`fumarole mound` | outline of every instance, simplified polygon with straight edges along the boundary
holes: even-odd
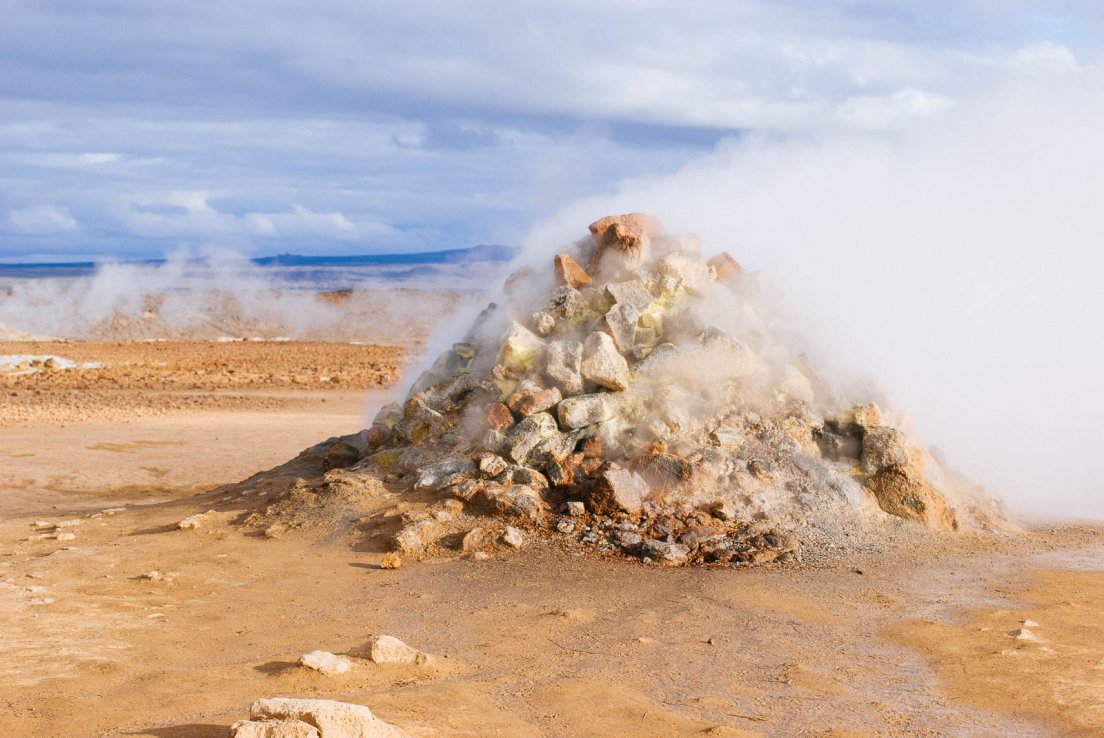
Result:
[[[425,504],[422,512],[407,512],[393,545],[406,556],[421,556],[443,547],[469,551],[499,540],[520,546],[523,534],[578,548],[620,553],[666,564],[791,562],[814,550],[861,542],[885,530],[922,527],[946,531],[1001,526],[1000,505],[944,471],[931,455],[912,442],[896,418],[873,403],[852,398],[816,370],[797,348],[789,326],[773,310],[757,275],[747,274],[727,252],[705,259],[694,236],[667,236],[654,218],[633,214],[608,217],[591,224],[589,237],[506,279],[502,301],[487,308],[468,332],[415,381],[404,403],[385,406],[362,438],[363,452],[351,472],[372,474]]]

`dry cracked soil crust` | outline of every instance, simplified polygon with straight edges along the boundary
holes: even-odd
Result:
[[[382,551],[353,527],[267,539],[235,523],[264,502],[262,494],[239,495],[249,485],[226,486],[281,463],[318,439],[362,428],[363,395],[303,390],[289,403],[270,407],[259,389],[242,392],[249,408],[211,407],[121,418],[118,412],[89,415],[62,428],[49,415],[0,429],[6,476],[0,477],[0,620],[5,625],[0,647],[0,719],[7,734],[68,737],[113,735],[214,738],[247,714],[250,701],[263,696],[318,696],[363,704],[415,736],[1014,736],[1101,735],[1100,695],[1104,692],[1104,579],[1100,573],[1104,532],[1094,527],[1048,527],[1007,539],[972,538],[830,566],[669,570],[627,561],[579,558],[536,544],[483,561],[454,557],[381,569]],[[388,633],[439,657],[426,666],[380,666],[359,658],[372,635]],[[317,649],[352,655],[354,669],[332,678],[295,666],[299,655]],[[36,538],[33,522],[75,520],[74,539]],[[174,529],[184,516],[219,509],[196,530]],[[1014,638],[1024,619],[1034,622],[1035,641]]]

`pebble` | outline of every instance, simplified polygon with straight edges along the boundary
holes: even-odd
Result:
[[[381,569],[394,570],[400,568],[402,564],[402,557],[396,552],[392,552],[385,555],[382,559],[380,565]]]
[[[511,526],[506,526],[503,536],[503,542],[513,548],[521,548],[524,544],[524,539],[522,533],[518,528]]]

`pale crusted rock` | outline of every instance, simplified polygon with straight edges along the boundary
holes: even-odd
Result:
[[[508,462],[500,456],[496,454],[486,452],[479,455],[477,458],[478,467],[481,474],[486,478],[494,478],[505,472],[508,466]]]
[[[557,282],[576,289],[583,287],[591,283],[591,278],[583,268],[567,253],[558,253],[554,259],[554,268]]]
[[[521,548],[524,544],[524,538],[520,529],[512,526],[507,526],[504,531],[502,539],[505,544],[513,548]]]
[[[545,337],[551,334],[556,328],[556,319],[552,314],[546,311],[539,311],[534,313],[530,318],[530,322],[535,333],[541,337]]]
[[[626,359],[619,353],[612,337],[605,333],[593,332],[587,338],[584,344],[581,371],[584,378],[607,389],[622,390],[628,387],[630,380],[630,372]]]
[[[658,288],[661,294],[668,299],[676,299],[686,293],[696,294],[703,292],[712,279],[711,271],[704,261],[694,256],[677,252],[665,256],[660,262],[655,271]]]
[[[506,440],[509,445],[509,455],[516,463],[524,465],[528,460],[530,455],[539,443],[558,432],[558,427],[555,419],[549,413],[536,413],[525,418],[510,430]]]
[[[442,523],[432,518],[415,521],[403,527],[395,536],[394,544],[398,552],[405,555],[416,557],[424,555],[428,546],[440,535],[442,528]]]
[[[316,727],[322,738],[404,738],[404,734],[394,726],[376,717],[369,708],[359,705],[319,699],[268,698],[255,701],[250,709],[253,721],[270,719],[283,720],[298,720]]]
[[[380,565],[381,569],[392,570],[399,569],[402,564],[402,557],[396,552],[391,552],[383,555]]]
[[[205,513],[196,514],[189,516],[182,520],[177,525],[177,529],[184,530],[196,529],[203,526],[216,511],[210,510]]]
[[[230,738],[321,738],[317,728],[311,724],[298,720],[287,720],[276,719],[272,720],[242,721],[233,724],[230,729]]]
[[[646,481],[639,475],[627,469],[611,467],[600,474],[588,501],[591,511],[600,515],[610,515],[620,513],[635,515],[640,513],[649,491]]]
[[[320,650],[316,650],[303,655],[299,660],[299,664],[304,667],[321,673],[327,676],[336,676],[347,673],[351,667],[351,662],[347,657]]]
[[[906,436],[898,430],[888,427],[870,428],[863,437],[861,462],[863,471],[869,474],[873,474],[881,470],[893,467],[908,467],[913,463],[914,457],[913,452],[908,443]]]
[[[647,540],[642,543],[641,548],[642,555],[660,563],[671,565],[678,565],[685,564],[689,557],[689,548],[681,544],[675,544],[657,540]]]
[[[560,424],[567,429],[577,429],[603,422],[613,417],[616,411],[616,400],[609,393],[594,393],[565,399],[560,402],[557,409]]]
[[[573,341],[549,341],[546,352],[544,371],[548,378],[554,382],[564,396],[572,396],[583,392],[583,380],[581,372],[581,364],[583,353],[583,344]]]
[[[576,321],[586,313],[586,302],[582,294],[577,290],[568,286],[560,286],[553,291],[546,309],[557,321]]]
[[[651,304],[654,298],[642,280],[631,280],[629,281],[611,283],[606,286],[606,294],[617,304],[631,307],[642,314]]]
[[[465,534],[461,541],[461,553],[472,553],[486,546],[488,537],[486,529],[479,527],[474,527]]]
[[[631,353],[637,344],[638,322],[641,314],[636,308],[630,305],[615,304],[605,314],[604,321],[610,332],[619,351],[624,354]]]
[[[567,510],[569,515],[573,517],[583,517],[585,514],[585,506],[583,502],[579,501],[569,501],[567,504]]]
[[[370,644],[369,653],[370,660],[378,664],[424,664],[428,657],[425,653],[406,644],[397,638],[386,635],[381,635],[374,638]]]

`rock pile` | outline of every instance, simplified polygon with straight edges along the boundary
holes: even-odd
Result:
[[[422,515],[409,515],[394,544],[403,555],[418,556],[449,539],[462,551],[479,547],[489,534],[485,529],[458,530],[458,521],[468,514],[484,514],[511,524],[505,542],[522,546],[521,531],[668,564],[798,560],[803,547],[841,540],[864,526],[900,525],[903,519],[946,530],[994,518],[991,512],[955,492],[954,480],[873,402],[855,404],[815,370],[760,299],[761,283],[727,254],[703,258],[694,237],[667,236],[655,218],[634,214],[604,218],[590,225],[591,236],[550,259],[547,269],[523,268],[506,280],[504,304],[488,306],[464,339],[445,351],[414,383],[404,403],[384,406],[366,432],[364,456],[352,470],[370,472],[431,503]]]
[[[230,738],[403,738],[404,734],[392,725],[376,717],[369,708],[359,705],[319,699],[269,698],[256,700],[251,707],[249,720],[236,722],[230,729]]]

